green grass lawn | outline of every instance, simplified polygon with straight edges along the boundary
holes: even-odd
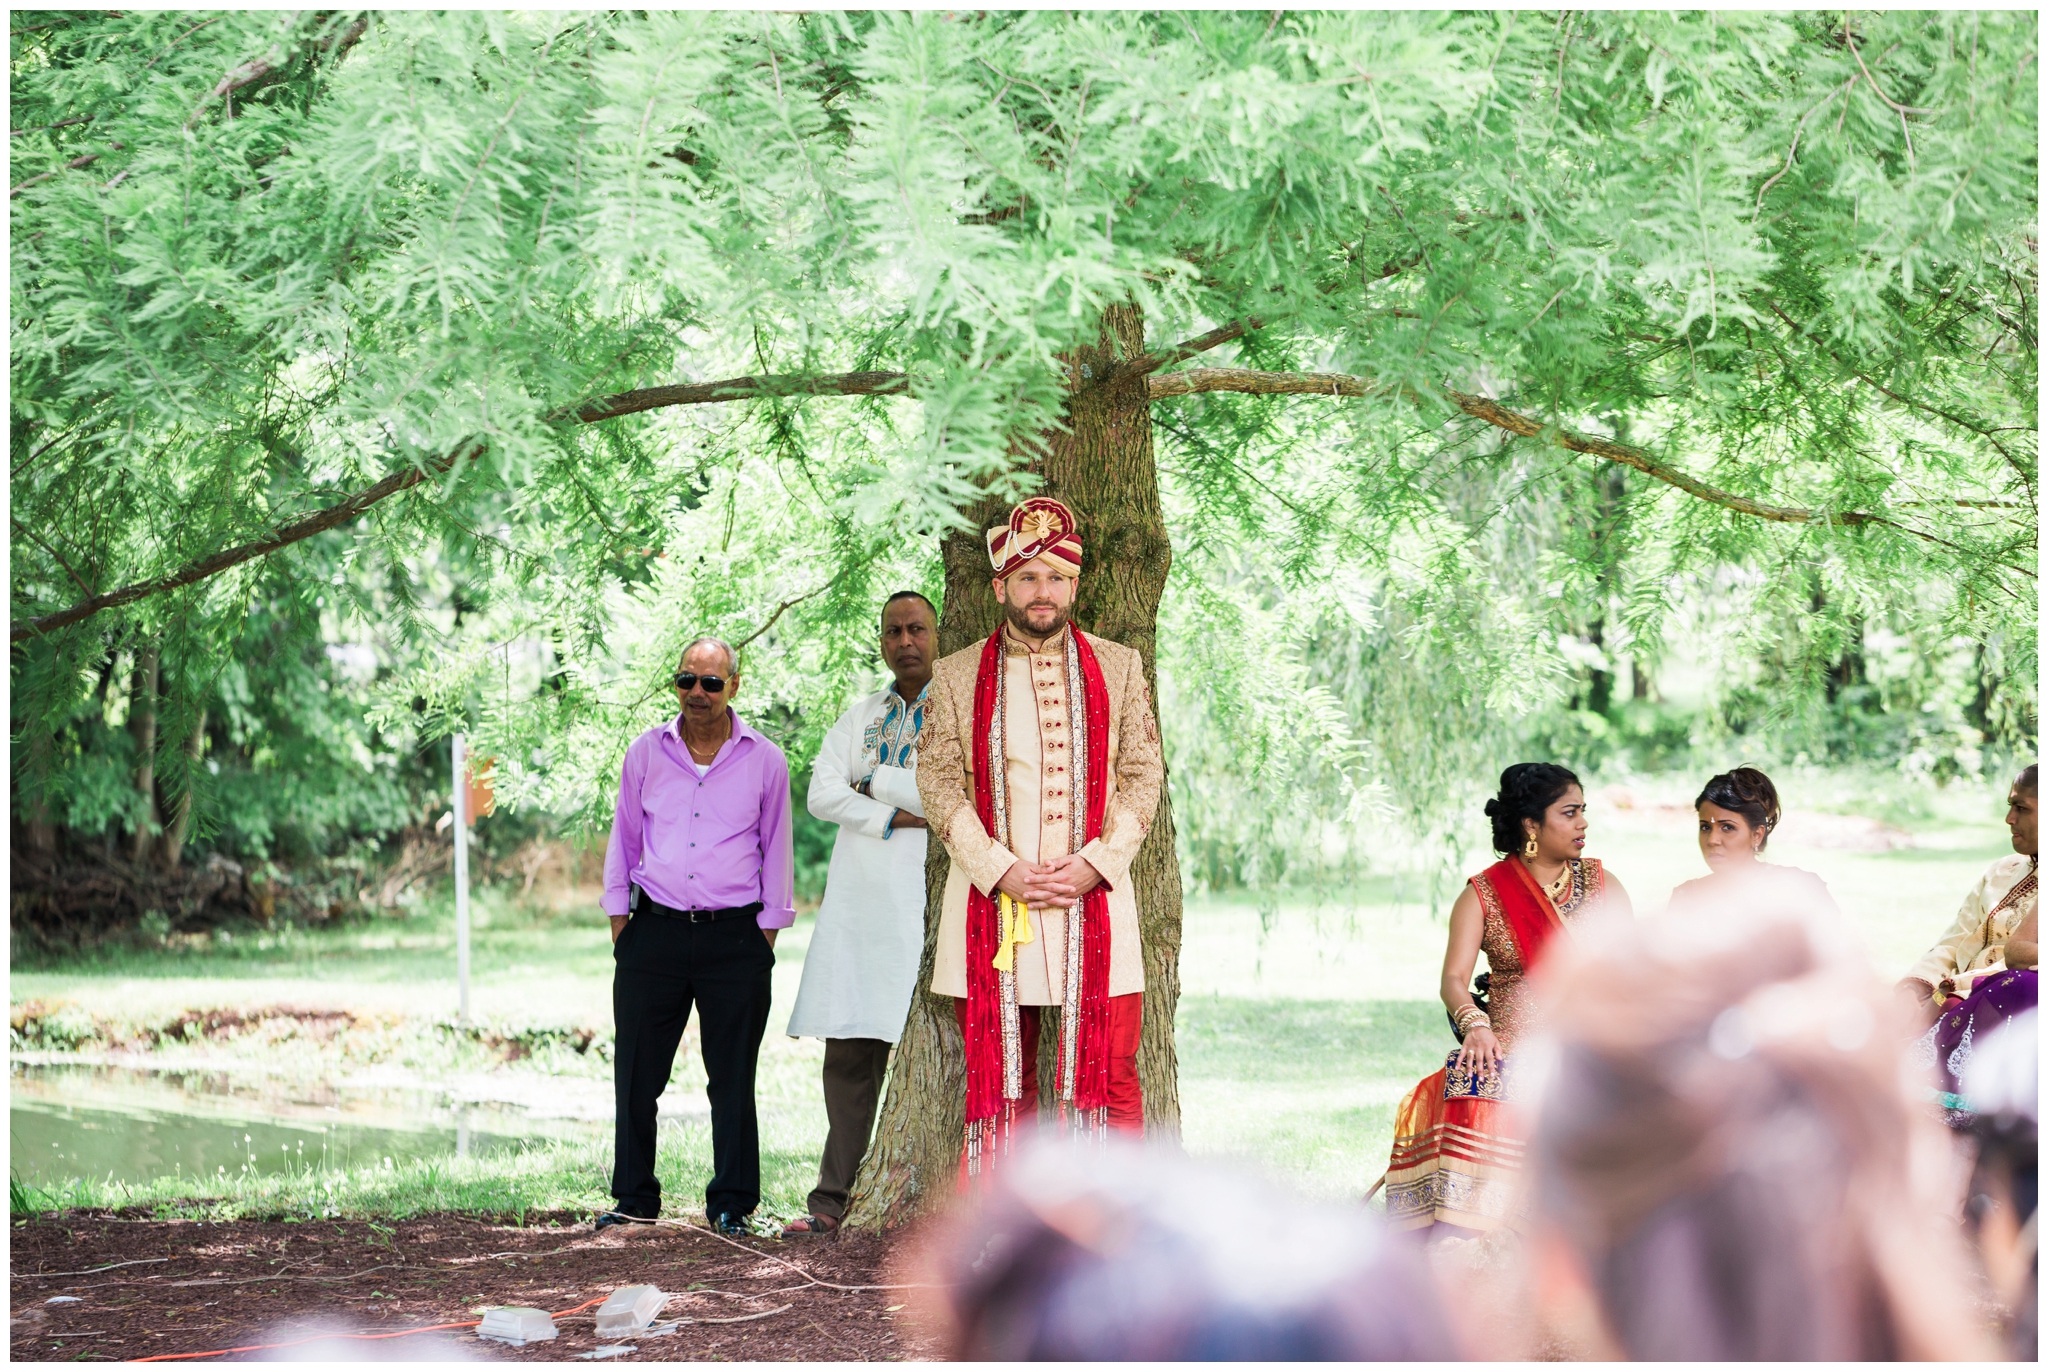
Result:
[[[126,1061],[369,1087],[524,1082],[526,1089],[600,1099],[609,1076],[609,947],[602,921],[579,895],[525,905],[491,890],[479,896],[473,963],[475,1033],[455,1030],[452,935],[445,907],[341,929],[251,934],[171,949],[113,951],[51,965],[16,965],[11,982],[16,1060],[106,1060],[110,1041],[129,1041]],[[1434,993],[1446,926],[1420,880],[1384,878],[1316,898],[1285,899],[1263,916],[1251,896],[1202,897],[1188,902],[1178,1026],[1185,1144],[1197,1153],[1242,1157],[1326,1198],[1360,1194],[1384,1167],[1395,1104],[1453,1043]],[[1881,973],[1894,977],[1937,935],[1982,867],[2007,849],[1995,796],[1960,790],[1904,816],[1839,780],[1795,808],[1771,856],[1822,875]],[[207,1203],[216,1213],[389,1214],[448,1208],[514,1213],[584,1208],[604,1199],[609,1130],[594,1122],[521,1151],[485,1157],[170,1178],[120,1187],[82,1177],[38,1179],[42,1194],[69,1203]],[[794,1216],[813,1182],[825,1125],[817,1084],[822,1045],[783,1036],[811,926],[807,916],[779,941],[774,1014],[759,1073],[765,1211]],[[1596,794],[1591,852],[1602,857],[1645,914],[1661,906],[1673,884],[1701,873],[1682,782]],[[691,1110],[665,1135],[662,1171],[672,1207],[700,1205],[710,1146],[693,1031],[668,1094]],[[349,1008],[356,1022],[327,1038],[275,1022],[228,1037],[161,1035],[184,1011],[220,1007]],[[596,1043],[578,1052],[568,1031],[599,1030]],[[1914,846],[1884,850],[1907,828]],[[1857,816],[1886,815],[1891,830]]]

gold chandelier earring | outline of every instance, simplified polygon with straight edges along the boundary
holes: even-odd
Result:
[[[1532,832],[1527,838],[1522,850],[1522,855],[1525,861],[1533,862],[1538,856],[1538,844],[1535,836]]]

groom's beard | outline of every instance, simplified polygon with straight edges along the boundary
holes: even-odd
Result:
[[[1041,628],[1031,623],[1028,617],[1030,607],[1005,604],[1005,619],[1017,633],[1030,638],[1044,640],[1056,635],[1069,623],[1072,607],[1057,608],[1041,605],[1039,609],[1052,608],[1054,617],[1049,626]]]

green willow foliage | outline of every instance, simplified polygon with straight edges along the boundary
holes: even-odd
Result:
[[[939,590],[934,542],[980,492],[1029,487],[1019,462],[1060,413],[1063,350],[1092,337],[1105,304],[1139,303],[1155,349],[1238,319],[1258,326],[1185,362],[1365,377],[1365,399],[1200,395],[1154,403],[1178,560],[1162,641],[1180,800],[1240,876],[1303,805],[1330,816],[1384,803],[1425,823],[1522,716],[1570,692],[1561,635],[1656,661],[1676,610],[1718,596],[1772,720],[1799,715],[1873,628],[1971,658],[1979,715],[2010,741],[2031,738],[2034,699],[2036,20],[2027,13],[285,13],[17,12],[13,15],[12,618],[15,630],[89,596],[165,576],[406,471],[423,479],[348,522],[217,574],[17,641],[11,665],[16,793],[89,824],[114,802],[83,802],[130,654],[154,644],[164,660],[163,771],[225,676],[318,669],[347,724],[322,756],[369,772],[457,725],[502,762],[508,798],[599,818],[625,738],[657,717],[674,647],[698,631],[750,636],[746,701],[801,750],[874,667],[867,624],[879,595],[906,582]],[[1696,489],[1491,427],[1444,400],[1445,386],[1645,451]],[[780,377],[774,396],[577,422],[598,396],[745,375]],[[814,378],[857,370],[903,373],[902,394],[846,396]],[[1268,795],[1264,835],[1232,828],[1231,775]],[[342,660],[374,663],[375,679],[347,687]]]

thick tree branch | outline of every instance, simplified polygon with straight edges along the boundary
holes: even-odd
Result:
[[[1883,525],[1942,546],[1954,548],[1948,541],[1876,513],[1860,511],[1832,512],[1769,504],[1713,487],[1663,462],[1639,448],[1550,426],[1484,398],[1441,386],[1434,393],[1471,416],[1518,436],[1538,438],[1569,450],[1629,466],[1704,501],[1746,515],[1775,522],[1827,524],[1841,526]],[[1215,390],[1260,395],[1303,394],[1360,397],[1389,391],[1360,377],[1338,374],[1286,373],[1233,368],[1200,368],[1149,378],[1148,391],[1153,400]],[[2037,576],[2031,569],[2014,566],[2030,576]]]
[[[1881,516],[1866,512],[1827,512],[1769,504],[1712,487],[1632,446],[1548,426],[1531,417],[1510,410],[1489,399],[1442,388],[1442,394],[1467,414],[1522,437],[1542,437],[1560,447],[1626,465],[1695,497],[1737,512],[1775,522],[1860,526],[1873,523],[1890,523]]]
[[[183,126],[189,131],[203,117],[211,103],[252,86],[268,83],[282,73],[289,59],[281,48],[244,63],[227,73],[208,94],[199,101]],[[314,42],[311,50],[317,55],[337,59],[357,43],[367,30],[369,17],[365,14],[359,16],[344,28]],[[294,26],[297,16],[287,21],[287,28]]]
[[[1361,378],[1344,375],[1262,371],[1240,368],[1207,367],[1190,369],[1161,376],[1152,376],[1148,381],[1149,396],[1154,400],[1211,391],[1223,391],[1261,395],[1302,394],[1360,397],[1376,393],[1381,389]]]
[[[746,376],[718,382],[648,388],[620,393],[589,402],[575,410],[572,417],[585,424],[658,408],[774,396],[831,395],[898,395],[908,393],[908,378],[905,373],[869,371],[810,376],[796,375]]]
[[[60,175],[65,171],[82,169],[98,160],[103,154],[95,153],[78,157],[66,163],[64,167],[32,177],[11,187],[9,194],[10,199],[18,197],[27,188]],[[117,143],[112,146],[118,150],[123,146]]]
[[[1510,410],[1489,399],[1443,387],[1435,392],[1471,416],[1522,437],[1541,437],[1568,449],[1627,465],[1698,498],[1744,514],[1778,522],[1854,524],[1869,524],[1879,517],[1862,513],[1833,514],[1768,504],[1714,488],[1629,445],[1578,435]],[[1387,392],[1387,388],[1351,375],[1258,371],[1234,368],[1198,368],[1150,379],[1149,392],[1154,399],[1213,390],[1259,395],[1300,394],[1358,397]]]
[[[94,119],[94,115],[88,114],[66,118],[46,125],[20,129],[9,130],[9,137],[20,137],[31,133],[50,130],[90,122]]]
[[[473,458],[483,452],[483,443],[472,443],[426,465],[393,473],[374,485],[290,525],[279,527],[263,538],[198,559],[161,578],[135,583],[82,601],[63,610],[11,627],[10,642],[17,642],[75,624],[110,609],[197,582],[351,521],[375,504],[449,470],[466,457]]]
[[[1265,320],[1255,317],[1236,320],[1156,354],[1133,360],[1117,370],[1124,375],[1148,375],[1160,369],[1242,337],[1248,331],[1263,327]]]
[[[1155,354],[1134,359],[1095,380],[1090,387],[1105,384],[1111,379],[1147,375],[1241,337],[1246,333],[1263,328],[1269,321],[1264,317],[1246,316]],[[1382,264],[1377,273],[1378,279],[1385,279],[1410,268],[1423,258],[1420,253],[1407,258],[1391,260]],[[1366,273],[1361,269],[1361,287],[1366,284]],[[1277,292],[1283,288],[1277,285],[1271,288]]]
[[[349,522],[375,504],[448,471],[463,459],[480,455],[484,446],[479,442],[460,448],[448,457],[389,475],[372,486],[252,542],[198,559],[167,575],[90,597],[64,609],[10,628],[10,641],[15,642],[76,624],[103,611],[194,583]],[[899,372],[856,372],[813,377],[793,375],[742,378],[704,384],[648,388],[615,394],[553,417],[588,424],[661,407],[785,395],[893,395],[907,392],[908,378]]]
[[[480,441],[423,467],[394,473],[368,488],[253,542],[201,558],[166,576],[128,585],[10,629],[14,643],[81,622],[97,613],[196,582],[351,521],[372,506],[483,452]],[[1469,414],[1506,431],[1635,468],[1686,493],[1735,512],[1777,522],[1888,526],[1944,547],[1954,544],[1871,512],[1827,512],[1773,505],[1714,488],[1631,446],[1554,428],[1484,398],[1441,387],[1435,394]],[[809,376],[794,374],[740,377],[714,382],[647,388],[613,394],[555,414],[552,418],[590,424],[659,408],[769,397],[831,395],[907,395],[910,379],[902,372],[865,371]],[[1148,394],[1154,400],[1211,391],[1363,397],[1385,389],[1357,376],[1212,367],[1148,376]],[[1147,372],[1230,341],[1262,323],[1253,318],[1228,324],[1137,362]]]

